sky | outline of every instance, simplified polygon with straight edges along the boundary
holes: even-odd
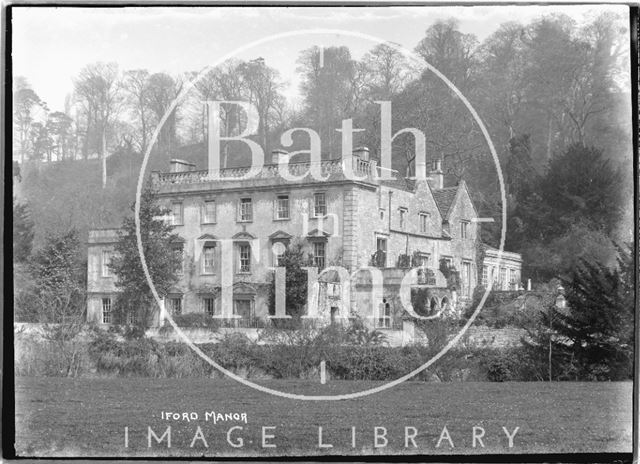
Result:
[[[507,20],[525,23],[543,15],[565,13],[580,24],[606,10],[628,15],[628,7],[623,5],[501,6],[418,7],[197,7],[139,7],[117,8],[45,7],[14,7],[12,22],[13,46],[12,55],[14,76],[24,76],[52,111],[63,110],[66,96],[72,92],[74,78],[86,64],[97,62],[116,62],[122,70],[139,69],[176,74],[188,71],[199,71],[239,48],[246,48],[235,57],[242,59],[264,58],[267,64],[277,69],[286,83],[285,96],[296,102],[299,83],[295,70],[299,52],[311,46],[348,45],[354,58],[359,58],[377,44],[372,40],[348,35],[359,33],[394,42],[411,51],[424,35],[426,29],[436,21],[452,17],[457,18],[461,32],[475,34],[481,42]],[[298,30],[296,35],[277,38],[252,46],[247,46],[253,42]],[[340,30],[332,33],[311,32],[319,29]]]

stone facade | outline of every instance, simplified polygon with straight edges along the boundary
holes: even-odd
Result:
[[[341,266],[347,272],[321,272],[318,285],[310,286],[314,308],[307,308],[308,313],[324,320],[360,316],[376,327],[389,329],[400,325],[403,311],[399,296],[400,282],[410,266],[419,266],[418,276],[411,281],[411,287],[432,289],[436,306],[446,305],[448,310],[459,310],[470,301],[478,279],[479,226],[476,212],[464,180],[454,187],[443,188],[443,175],[439,161],[425,174],[426,180],[398,178],[391,180],[381,180],[376,161],[369,159],[368,150],[360,149],[351,158],[322,161],[319,170],[326,179],[318,180],[309,175],[310,163],[289,163],[290,175],[300,176],[297,180],[287,180],[281,175],[282,161],[287,155],[281,152],[275,154],[271,164],[266,164],[258,175],[245,179],[248,168],[221,169],[215,179],[206,171],[197,171],[186,162],[173,159],[171,173],[152,172],[152,181],[158,190],[160,199],[171,211],[175,231],[182,239],[184,262],[182,277],[165,302],[167,309],[180,313],[205,312],[220,318],[236,317],[236,327],[259,327],[268,317],[268,290],[279,253],[293,240],[301,240],[319,270]],[[88,315],[89,321],[107,323],[109,319],[104,314],[115,291],[112,277],[105,275],[104,264],[116,238],[116,231],[90,231],[88,276],[90,297]],[[369,265],[381,271],[384,285],[380,289],[371,284]],[[451,284],[441,271],[443,261],[460,276],[456,284]],[[222,306],[221,288],[233,287],[231,308]],[[351,274],[349,304],[343,292],[344,276]],[[349,163],[357,179],[345,176],[345,163]],[[222,249],[229,246],[231,258],[223,264]]]
[[[517,253],[503,251],[499,257],[499,250],[489,247],[485,247],[482,271],[481,279],[481,283],[485,288],[491,283],[493,283],[492,290],[497,291],[505,291],[524,290],[524,286],[521,280],[522,256]]]

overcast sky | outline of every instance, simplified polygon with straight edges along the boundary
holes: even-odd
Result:
[[[13,73],[27,78],[36,92],[47,102],[51,110],[63,110],[65,97],[72,91],[73,79],[85,64],[100,61],[117,62],[122,70],[138,69],[175,74],[187,71],[198,71],[241,46],[283,32],[323,28],[362,33],[397,43],[412,50],[430,25],[439,19],[458,18],[461,31],[475,34],[481,41],[505,21],[527,22],[544,14],[565,13],[581,24],[606,10],[628,15],[628,6],[573,6],[396,7],[364,7],[296,8],[214,7],[184,8],[171,7],[99,8],[57,8],[13,7]],[[295,74],[296,60],[300,51],[312,45],[347,45],[356,59],[376,44],[372,41],[343,34],[308,34],[279,39],[245,50],[237,57],[248,59],[263,57],[268,65],[278,69],[289,86],[284,93],[294,99],[298,91],[298,82]]]

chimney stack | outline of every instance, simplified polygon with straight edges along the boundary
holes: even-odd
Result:
[[[289,160],[289,156],[288,152],[282,149],[273,149],[272,152],[272,164],[279,164],[286,159],[288,162]]]
[[[179,159],[170,159],[170,172],[184,172],[191,171],[195,170],[196,165],[187,161]]]
[[[368,147],[364,146],[360,146],[353,149],[353,156],[356,156],[365,161],[369,161],[370,157],[370,153]]]
[[[440,189],[444,188],[444,174],[442,168],[442,159],[436,159],[433,163],[432,169],[427,176],[427,180],[429,184],[432,189]]]

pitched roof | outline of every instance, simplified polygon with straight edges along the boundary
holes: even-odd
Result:
[[[449,187],[432,191],[434,199],[442,216],[443,220],[447,218],[450,209],[456,196],[459,186]]]

